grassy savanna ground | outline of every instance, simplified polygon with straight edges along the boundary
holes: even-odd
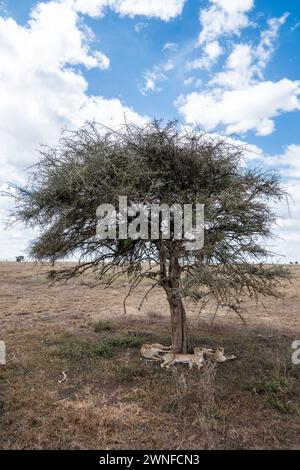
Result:
[[[264,300],[264,305],[248,305],[244,314],[247,327],[235,316],[225,310],[221,311],[213,324],[211,311],[199,312],[193,305],[187,305],[190,326],[195,342],[200,345],[224,346],[227,354],[237,354],[238,360],[207,368],[202,372],[179,367],[172,371],[161,369],[160,365],[140,360],[139,345],[143,342],[160,342],[170,345],[168,307],[163,294],[159,289],[153,291],[140,313],[137,307],[148,285],[142,283],[129,300],[127,316],[123,316],[122,302],[128,287],[126,280],[121,280],[113,287],[107,290],[102,287],[91,289],[81,284],[80,280],[50,287],[46,278],[46,268],[30,264],[0,263],[0,339],[5,340],[7,347],[7,366],[0,366],[0,447],[6,449],[116,448],[139,449],[209,449],[287,448],[300,448],[300,367],[291,364],[291,342],[300,338],[300,268],[293,266],[294,280],[285,287],[285,299],[278,301]],[[66,382],[58,383],[63,370],[68,370]]]

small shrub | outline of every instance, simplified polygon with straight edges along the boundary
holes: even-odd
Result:
[[[96,344],[98,345],[94,345],[92,349],[92,355],[95,356],[101,357],[105,357],[107,358],[112,357],[112,353],[108,346],[104,344]]]
[[[141,368],[139,368],[135,365],[121,365],[117,364],[119,365],[115,365],[114,369],[119,381],[122,383],[131,382],[136,381],[138,378],[145,377],[149,375],[149,371],[145,369]]]
[[[87,347],[87,343],[83,342],[62,340],[61,342],[57,342],[53,344],[49,347],[48,351],[50,355],[68,359],[79,358],[86,355]]]
[[[275,395],[270,395],[267,399],[268,402],[272,407],[273,408],[282,413],[289,413],[292,409],[288,401],[285,401],[283,400],[279,397]]]
[[[51,355],[69,359],[80,359],[86,357],[111,357],[112,354],[107,344],[99,343],[82,342],[70,341],[66,341],[59,344],[54,344],[49,350]]]
[[[113,336],[107,339],[106,343],[108,346],[115,347],[128,348],[132,348],[140,346],[143,342],[143,338],[141,336],[137,335],[127,334],[122,334],[124,335],[119,335]]]
[[[97,332],[106,331],[110,331],[113,329],[111,323],[107,320],[99,320],[94,326],[94,332],[99,333]]]
[[[253,383],[246,386],[246,389],[253,391],[254,393],[261,394],[282,394],[287,392],[288,390],[288,384],[286,380],[285,379],[271,378],[273,379],[258,381]]]
[[[290,384],[286,378],[272,378],[268,379],[255,382],[248,384],[243,389],[248,390],[262,396],[265,401],[273,408],[282,413],[289,413],[291,410],[290,402],[288,398],[290,390]]]

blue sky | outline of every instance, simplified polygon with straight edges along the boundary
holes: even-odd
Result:
[[[26,178],[24,169],[38,158],[36,150],[40,143],[56,143],[62,127],[76,128],[89,118],[111,125],[119,125],[125,113],[129,119],[138,123],[153,117],[169,119],[176,118],[185,125],[199,124],[206,131],[224,135],[248,144],[247,164],[261,164],[278,169],[293,199],[289,213],[284,205],[278,205],[279,223],[276,232],[280,239],[272,243],[274,250],[285,255],[287,260],[300,258],[298,239],[300,227],[300,143],[299,128],[300,66],[299,55],[300,33],[300,2],[295,0],[278,1],[244,0],[58,0],[40,2],[29,0],[0,1],[0,144],[0,186],[4,187],[7,180],[21,182]],[[16,227],[12,232],[1,232],[0,258],[9,258],[22,251],[34,233]],[[0,216],[4,219],[11,204],[6,199],[0,202]]]

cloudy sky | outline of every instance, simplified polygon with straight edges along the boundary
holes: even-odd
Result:
[[[281,261],[300,260],[299,240],[300,224],[300,131],[299,127],[300,93],[300,64],[299,55],[300,33],[300,0],[271,1],[259,0],[55,0],[42,2],[31,0],[0,0],[0,188],[5,188],[6,181],[21,182],[26,180],[25,169],[38,159],[37,149],[41,143],[56,143],[62,128],[76,128],[90,118],[112,126],[123,121],[125,114],[129,120],[138,123],[153,117],[176,118],[186,125],[200,124],[206,131],[225,135],[248,144],[248,164],[262,164],[280,171],[284,183],[292,197],[288,208],[285,203],[277,207],[279,217],[276,232],[278,239],[271,241],[272,250],[285,256]],[[22,253],[34,233],[17,226],[12,231],[0,231],[0,259],[10,258]],[[4,222],[10,203],[7,199],[0,199],[0,223]]]

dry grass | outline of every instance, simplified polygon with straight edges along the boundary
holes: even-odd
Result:
[[[286,287],[285,301],[266,305],[267,310],[249,306],[248,330],[224,310],[215,324],[211,326],[208,312],[197,316],[191,308],[189,317],[195,342],[204,345],[224,345],[226,352],[238,355],[238,360],[207,367],[201,372],[180,367],[170,371],[160,368],[159,364],[139,360],[139,347],[142,342],[160,342],[170,344],[166,303],[158,290],[143,311],[138,315],[134,305],[143,288],[132,299],[130,314],[122,318],[122,298],[126,285],[124,281],[110,291],[92,290],[75,283],[48,289],[44,271],[27,265],[12,264],[0,265],[2,304],[0,319],[1,337],[7,343],[8,365],[0,368],[0,447],[7,449],[60,449],[65,448],[96,449],[200,449],[299,448],[300,422],[300,368],[291,364],[291,344],[299,331],[299,304],[295,297],[299,292],[300,268],[293,267],[295,274],[293,284]],[[62,370],[67,370],[67,380],[61,385],[58,381]]]

